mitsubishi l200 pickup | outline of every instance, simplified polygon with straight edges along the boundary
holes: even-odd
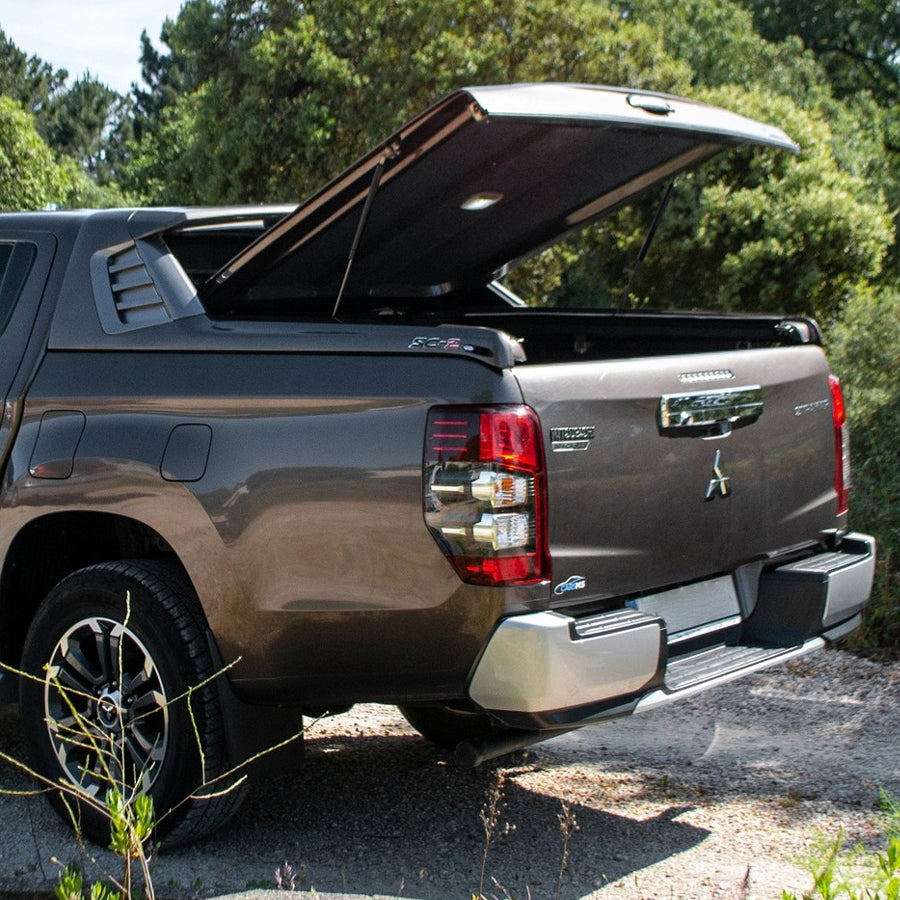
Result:
[[[798,150],[779,129],[677,97],[580,85],[536,84],[460,89],[413,120],[300,206],[13,213],[0,216],[0,379],[5,397],[0,435],[0,700],[17,701],[33,764],[49,783],[80,791],[82,828],[99,842],[109,837],[100,804],[111,779],[153,796],[160,837],[184,842],[215,829],[235,811],[241,792],[220,790],[230,768],[300,728],[302,716],[341,711],[358,702],[395,703],[418,731],[471,765],[571,729],[646,710],[822,647],[856,627],[871,587],[874,540],[848,530],[849,457],[843,400],[815,322],[802,316],[529,307],[496,281],[510,266],[714,156],[748,144],[766,153]]]

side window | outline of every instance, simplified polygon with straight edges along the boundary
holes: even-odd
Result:
[[[15,243],[0,243],[0,334],[4,331],[14,308],[17,300],[36,256],[36,246],[30,243],[17,242]]]

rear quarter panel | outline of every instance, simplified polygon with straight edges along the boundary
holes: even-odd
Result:
[[[225,664],[240,659],[231,676],[235,687],[245,699],[324,703],[457,696],[490,628],[509,602],[508,592],[463,587],[424,526],[422,506],[422,456],[426,413],[433,403],[521,401],[518,386],[510,374],[475,362],[438,356],[386,356],[273,353],[150,353],[53,351],[46,356],[30,393],[2,501],[9,511],[2,540],[7,545],[16,528],[35,517],[63,509],[107,511],[137,519],[155,528],[181,558],[199,593]],[[40,476],[42,418],[69,411],[85,417],[68,478]]]

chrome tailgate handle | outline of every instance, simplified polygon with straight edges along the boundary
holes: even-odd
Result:
[[[762,387],[757,385],[734,388],[662,395],[659,402],[659,427],[664,430],[746,424],[756,420],[763,413]]]

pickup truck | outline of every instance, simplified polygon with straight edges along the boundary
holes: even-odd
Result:
[[[421,734],[472,765],[576,727],[646,710],[822,647],[855,628],[871,588],[875,541],[848,530],[849,455],[843,398],[826,362],[818,325],[804,316],[528,307],[496,280],[514,264],[723,151],[749,145],[767,152],[798,150],[779,129],[670,95],[576,85],[537,84],[460,89],[420,115],[299,206],[22,212],[0,216],[0,379],[5,397],[0,435],[0,702],[17,702],[32,763],[48,783],[79,786],[83,832],[101,842],[109,835],[99,802],[112,779],[153,796],[160,835],[181,842],[210,832],[234,813],[242,792],[220,790],[233,766],[300,729],[303,717],[339,712],[358,702],[394,703]]]

